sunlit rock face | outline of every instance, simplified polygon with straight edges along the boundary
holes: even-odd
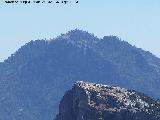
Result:
[[[160,103],[145,95],[141,93],[123,88],[113,86],[97,84],[80,81],[76,82],[71,90],[67,91],[60,103],[59,113],[56,118],[56,120],[160,120]]]

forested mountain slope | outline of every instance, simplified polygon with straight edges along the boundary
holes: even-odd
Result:
[[[23,46],[2,63],[0,65],[0,119],[5,120],[50,120],[54,118],[58,110],[58,105],[60,100],[64,94],[66,90],[70,89],[73,83],[78,80],[83,80],[105,84],[116,85],[127,88],[136,90],[157,98],[160,98],[160,86],[159,88],[160,80],[160,59],[156,57],[150,53],[137,48],[130,45],[129,43],[122,41],[118,38],[114,36],[106,36],[102,39],[100,39],[91,34],[87,32],[76,29],[68,32],[48,41],[44,40],[40,40],[32,41]]]

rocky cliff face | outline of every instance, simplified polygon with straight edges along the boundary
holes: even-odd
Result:
[[[75,83],[75,84],[72,89],[67,92],[63,98],[60,103],[59,112],[55,120],[160,120],[160,102],[156,101],[149,97],[144,95],[144,94],[118,87],[111,86],[98,84],[91,83],[79,81],[79,82]]]

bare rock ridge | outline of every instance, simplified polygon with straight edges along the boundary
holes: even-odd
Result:
[[[160,102],[157,101],[141,93],[123,88],[113,86],[90,83],[81,81],[77,81],[74,85],[72,89],[66,92],[60,103],[59,109],[59,113],[56,118],[55,120],[160,120]]]

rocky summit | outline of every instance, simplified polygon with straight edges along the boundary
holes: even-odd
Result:
[[[160,120],[160,102],[149,97],[141,93],[131,90],[126,89],[124,88],[106,85],[91,83],[81,81],[77,81],[79,82],[76,82],[71,90],[67,91],[60,103],[59,112],[55,120]]]

